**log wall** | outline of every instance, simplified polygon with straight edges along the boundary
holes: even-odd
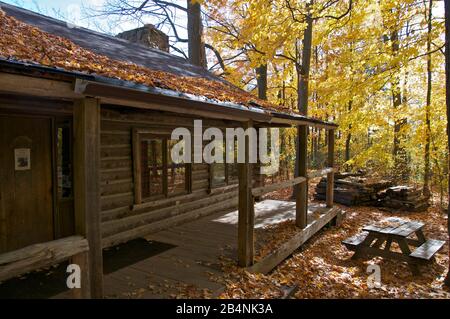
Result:
[[[101,115],[101,165],[100,169],[101,187],[101,211],[103,246],[108,247],[131,240],[138,237],[196,219],[216,212],[237,209],[238,199],[238,185],[210,190],[209,169],[208,164],[192,164],[192,193],[175,197],[137,205],[134,202],[133,166],[132,151],[132,132],[133,128],[143,129],[157,133],[165,133],[170,134],[177,127],[193,128],[194,118],[167,115],[167,113],[127,109],[114,106],[103,105]],[[224,128],[239,125],[231,122],[203,119],[203,128],[214,127]]]
[[[211,214],[222,211],[237,210],[238,204],[238,184],[224,187],[210,189],[209,164],[192,164],[192,193],[136,206],[134,202],[134,192],[132,146],[132,128],[139,128],[152,131],[156,133],[171,133],[176,127],[183,127],[192,128],[194,119],[201,119],[192,117],[159,112],[134,109],[109,105],[101,105],[101,116],[100,199],[102,243],[104,248],[109,247]],[[31,97],[0,95],[0,111],[7,114],[13,113],[19,115],[38,114],[73,116],[73,101],[48,100]],[[224,128],[241,126],[241,123],[224,120],[203,119],[203,129],[210,127]],[[254,176],[257,176],[259,166],[254,164]]]

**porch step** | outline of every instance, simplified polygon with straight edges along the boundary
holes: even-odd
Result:
[[[445,243],[444,241],[429,239],[423,244],[421,246],[414,250],[414,252],[410,254],[410,258],[411,257],[428,261],[429,260],[442,248]]]
[[[363,232],[351,237],[346,239],[341,243],[344,245],[350,250],[354,250],[366,239],[369,234],[368,232]]]

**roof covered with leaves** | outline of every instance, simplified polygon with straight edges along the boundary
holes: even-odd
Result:
[[[227,82],[204,69],[190,64],[184,59],[168,53],[79,27],[17,7],[0,2],[0,59],[4,60],[38,64],[42,66],[60,69],[127,81],[155,88],[159,88],[202,97],[219,102],[228,102],[250,107],[258,106],[269,111],[281,111],[288,114],[288,110],[259,99],[253,95]]]

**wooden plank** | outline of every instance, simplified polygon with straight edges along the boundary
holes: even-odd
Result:
[[[8,73],[0,73],[0,85],[1,91],[11,93],[16,93],[23,95],[25,91],[26,94],[40,97],[65,98],[73,99],[82,97],[82,95],[75,93],[71,82],[67,82],[20,75]]]
[[[306,177],[308,168],[307,164],[308,162],[307,158],[308,154],[307,144],[308,144],[308,126],[298,126],[297,131],[297,138],[296,161],[296,177]],[[308,202],[308,183],[306,182],[300,184],[295,187],[294,191],[296,199],[296,225],[304,230],[307,226]]]
[[[85,252],[89,250],[88,241],[79,235],[70,237],[54,241],[32,245],[18,250],[0,255],[0,281],[4,281],[32,271],[41,268],[47,267],[64,261],[75,255]]]
[[[25,117],[0,115],[0,254],[22,248],[36,243],[47,242],[54,239],[55,231],[58,232],[60,224],[57,219],[59,215],[53,213],[52,144],[52,121],[46,117],[35,117],[29,116]],[[14,154],[16,149],[28,149],[30,157],[28,164],[30,165],[28,169],[20,171],[15,167]]]
[[[224,120],[230,120],[243,121],[251,119],[266,122],[271,121],[271,116],[266,113],[250,112],[246,110],[233,109],[214,104],[201,103],[187,99],[159,96],[135,90],[131,90],[124,88],[114,87],[95,83],[91,83],[83,94],[101,97],[102,103],[107,104],[136,107],[145,109],[169,112],[179,114],[185,114],[187,105],[189,108],[189,114],[206,118],[210,118]],[[180,108],[180,103],[184,105]]]
[[[194,116],[185,112],[179,113],[174,116],[174,114],[160,112],[158,111],[135,109],[126,108],[127,112],[123,112],[124,107],[119,109],[115,106],[101,105],[105,107],[102,110],[102,127],[109,131],[122,130],[126,127],[129,134],[131,127],[139,126],[152,131],[171,131],[178,127],[182,127],[193,130],[194,126],[194,120],[199,118],[198,116]],[[206,128],[214,127],[219,129],[234,128],[240,127],[241,123],[222,120],[216,120],[209,118],[203,118],[203,127]]]
[[[390,234],[403,237],[408,237],[414,233],[415,233],[420,230],[426,225],[420,222],[408,222],[396,228],[390,232]]]
[[[308,180],[304,177],[298,177],[291,180],[275,184],[273,184],[261,187],[255,188],[252,190],[252,194],[254,197],[258,197],[271,192],[283,189],[297,185],[303,183],[304,183]]]
[[[327,207],[331,208],[332,207],[334,206],[334,174],[334,170],[330,172],[329,171],[327,178],[327,184],[326,199]],[[334,163],[335,143],[335,131],[333,130],[329,130],[328,135],[328,165],[331,169],[332,168],[334,167]]]
[[[158,207],[165,206],[173,205],[173,206],[177,205],[177,203],[186,201],[188,200],[195,201],[199,199],[199,194],[197,191],[196,193],[188,194],[183,195],[172,198],[165,198],[151,201],[140,204],[133,205],[132,209],[130,210],[135,211],[150,210]],[[204,196],[206,197],[207,195],[205,192]]]
[[[442,248],[445,243],[444,241],[429,239],[422,245],[416,249],[414,251],[410,256],[411,257],[424,260],[429,260]]]
[[[133,165],[134,177],[134,188],[135,204],[140,205],[142,202],[142,193],[141,189],[142,185],[141,176],[142,178],[141,169],[142,165],[141,161],[140,146],[139,147],[140,140],[139,135],[137,129],[133,129],[132,138]]]
[[[12,114],[19,111],[21,113],[29,113],[27,114],[35,113],[38,108],[40,114],[71,116],[73,115],[73,103],[74,102],[60,99],[49,98],[40,98],[36,96],[25,96],[23,91],[21,91],[20,95],[10,94],[4,94],[0,93],[0,112],[8,114]]]
[[[339,209],[335,207],[335,208],[328,209],[328,211],[318,219],[315,220],[311,223],[304,229],[299,231],[294,237],[280,246],[276,251],[262,259],[262,260],[248,269],[249,272],[256,273],[260,273],[267,274],[279,264],[288,257],[331,221],[339,213]]]
[[[239,179],[239,201],[238,242],[238,259],[240,267],[248,267],[253,265],[254,259],[254,199],[252,195],[252,165],[250,162],[250,139],[248,134],[245,139],[245,163],[238,163]],[[244,124],[244,129],[252,128],[254,122],[250,121]]]
[[[390,231],[396,228],[397,227],[391,227],[385,228],[379,227],[375,225],[368,225],[363,228],[363,231],[372,232],[374,233],[389,234]]]
[[[378,225],[369,225],[364,227],[363,230],[366,231],[377,233],[384,235],[389,235],[404,238],[408,237],[414,233],[418,232],[424,227],[424,223],[412,221],[407,221],[397,218],[389,218],[385,220],[386,224],[382,226]]]
[[[175,201],[166,202],[170,205],[163,206],[155,210],[151,210],[142,212],[133,211],[127,216],[102,223],[102,234],[106,237],[134,228],[147,224],[149,224],[173,217],[181,215],[186,213],[198,211],[204,209],[209,211],[214,208],[219,208],[219,209],[225,205],[229,205],[229,201],[237,200],[237,194],[229,192],[227,193],[211,196],[196,197],[195,200]]]
[[[280,127],[282,127],[281,125],[289,124],[293,126],[300,126],[298,125],[313,127],[323,129],[334,129],[338,126],[337,125],[332,123],[316,122],[305,120],[299,117],[283,118],[276,115],[271,121],[272,125],[280,124]]]
[[[103,298],[103,264],[101,234],[100,223],[101,221],[100,208],[100,106],[98,100],[90,98],[81,99],[76,101],[74,107],[74,179],[75,215],[76,233],[87,237],[89,244],[89,268],[91,291],[91,298]]]
[[[153,223],[144,225],[119,233],[107,237],[103,239],[103,247],[106,248],[144,236],[148,236],[152,233],[167,229],[168,228],[192,221],[205,216],[221,211],[225,211],[229,209],[235,209],[238,203],[237,198],[228,201],[196,210],[180,215],[175,216]]]
[[[91,295],[89,267],[89,252],[83,252],[76,255],[71,258],[71,264],[79,265],[82,270],[81,274],[81,288],[74,288],[72,291],[73,297],[76,299],[90,299]]]
[[[346,239],[341,243],[344,245],[350,250],[356,250],[358,246],[362,244],[366,239],[369,234],[368,232],[363,232],[351,237]]]

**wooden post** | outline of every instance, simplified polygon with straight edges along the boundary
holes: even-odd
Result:
[[[91,297],[90,275],[89,266],[89,252],[84,252],[71,257],[71,263],[79,266],[81,270],[81,289],[73,289],[73,297],[76,299],[90,299]]]
[[[266,176],[261,173],[261,169],[263,165],[260,160],[258,155],[258,160],[256,164],[254,165],[253,166],[254,186],[256,188],[258,188],[264,186],[264,176]],[[261,195],[253,198],[255,202],[260,202],[262,199]],[[257,146],[257,151],[259,155],[260,153],[260,146],[258,141]]]
[[[326,199],[327,207],[331,209],[334,205],[334,171],[327,175],[327,190]],[[332,168],[333,166],[334,168],[334,158],[335,136],[335,131],[333,130],[329,130],[328,135],[328,167]]]
[[[252,165],[249,160],[250,158],[250,141],[249,136],[246,136],[245,141],[245,163],[238,163],[239,173],[239,210],[238,233],[238,262],[240,267],[248,267],[253,265],[254,259],[254,201],[252,193]],[[244,125],[244,129],[252,128],[253,124],[251,120]]]
[[[89,244],[88,264],[90,268],[81,270],[89,273],[89,277],[91,297],[98,299],[103,298],[103,272],[102,241],[100,225],[100,178],[99,174],[100,166],[100,105],[98,99],[88,98],[76,101],[74,107],[74,169],[75,221],[77,234],[85,236]]]
[[[307,134],[308,126],[297,126],[297,138],[296,161],[296,177],[304,177],[308,179],[307,174]],[[300,184],[295,188],[296,206],[296,225],[304,230],[307,226],[308,198],[308,181]]]

